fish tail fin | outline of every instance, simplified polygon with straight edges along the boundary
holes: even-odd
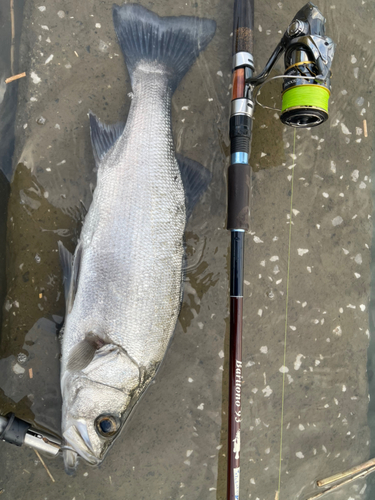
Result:
[[[151,62],[164,66],[172,92],[176,89],[179,83],[197,57],[200,51],[204,50],[214,35],[216,27],[215,21],[209,19],[185,16],[175,17],[161,17],[138,4],[125,4],[120,6],[113,4],[113,20],[115,29],[131,79],[136,68],[140,63]]]

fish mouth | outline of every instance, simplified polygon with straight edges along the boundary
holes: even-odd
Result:
[[[78,462],[78,455],[91,465],[96,466],[102,461],[95,455],[88,434],[86,424],[76,421],[62,435],[67,446],[63,451],[64,464],[66,472],[71,475],[76,469]]]

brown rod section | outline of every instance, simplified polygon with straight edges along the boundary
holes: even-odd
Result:
[[[239,68],[233,72],[233,80],[232,85],[233,89],[232,92],[232,99],[242,98],[244,97],[245,81],[245,72],[244,68]]]
[[[241,395],[242,373],[242,327],[243,305],[243,297],[230,297],[230,344],[229,381],[229,397],[228,440],[228,469],[227,492],[227,500],[238,500],[239,496],[240,472],[240,433],[241,411]]]

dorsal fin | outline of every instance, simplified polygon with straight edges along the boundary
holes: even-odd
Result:
[[[196,204],[201,196],[207,188],[211,180],[212,176],[209,170],[204,167],[199,163],[191,159],[186,158],[179,154],[176,154],[176,158],[179,165],[182,180],[185,192],[186,214],[188,220]]]
[[[90,124],[90,131],[93,150],[96,163],[98,165],[105,155],[112,147],[123,132],[125,124],[121,122],[111,125],[102,124],[99,119],[90,110],[89,114]]]

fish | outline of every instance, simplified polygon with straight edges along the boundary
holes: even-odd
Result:
[[[97,182],[74,254],[70,253],[60,240],[58,244],[66,302],[66,309],[62,336],[61,375],[63,458],[66,473],[73,474],[80,458],[95,467],[101,463],[123,428],[132,410],[154,378],[166,352],[174,331],[182,302],[185,254],[184,249],[184,232],[187,221],[199,199],[210,183],[211,173],[199,163],[175,153],[171,124],[171,98],[179,83],[201,52],[214,36],[216,25],[215,20],[187,16],[161,17],[136,3],[112,6],[114,26],[130,77],[133,95],[126,123],[103,125],[93,112],[89,113],[91,139],[97,174]]]

